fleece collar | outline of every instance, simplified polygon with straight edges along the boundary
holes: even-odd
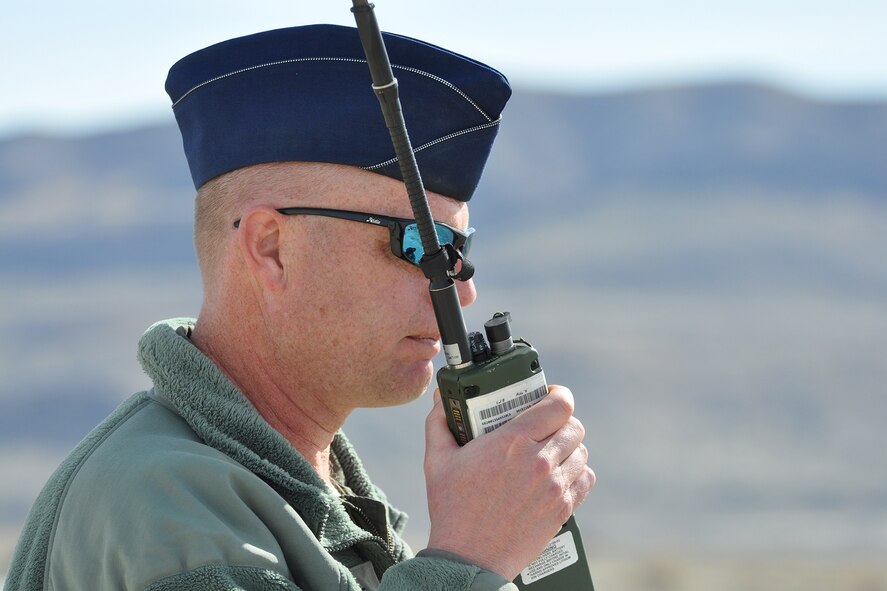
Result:
[[[224,375],[214,363],[194,346],[188,338],[196,320],[188,318],[178,318],[155,323],[143,336],[139,343],[139,359],[145,371],[153,381],[155,393],[173,405],[188,424],[207,444],[221,451],[270,483],[297,510],[323,546],[328,549],[345,547],[367,539],[368,533],[353,523],[336,496],[332,493],[303,456],[278,432],[269,425],[241,391]],[[349,486],[357,495],[368,497],[387,503],[384,494],[372,484],[359,459],[344,434],[340,431],[333,441],[332,450],[343,469]],[[407,516],[389,506],[392,524],[396,530],[402,529]]]

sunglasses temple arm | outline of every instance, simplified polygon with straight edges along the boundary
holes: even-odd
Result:
[[[372,88],[378,99],[388,129],[417,224],[425,255],[420,264],[424,274],[430,281],[430,293],[448,365],[458,367],[472,362],[469,342],[456,287],[451,275],[456,263],[445,249],[440,246],[416,159],[410,143],[399,99],[397,81],[394,77],[384,43],[373,9],[373,5],[366,0],[353,0],[352,10],[373,81]]]

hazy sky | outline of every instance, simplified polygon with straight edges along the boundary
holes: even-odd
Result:
[[[414,36],[484,61],[504,72],[515,86],[586,92],[700,80],[757,79],[819,96],[856,99],[887,98],[887,0],[621,0],[612,2],[560,0],[495,2],[488,0],[453,0],[437,3],[420,0],[376,0],[376,12],[382,29]],[[0,136],[32,129],[80,132],[172,118],[163,86],[169,65],[188,53],[224,39],[272,28],[321,22],[353,24],[347,0],[251,0],[158,0],[127,4],[102,0],[67,2],[28,2],[12,0],[5,2],[0,46],[3,68],[0,86]]]

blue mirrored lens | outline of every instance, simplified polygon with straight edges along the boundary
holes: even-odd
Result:
[[[410,224],[405,227],[402,243],[403,255],[411,262],[418,265],[424,252],[417,224]],[[439,224],[435,224],[438,240],[442,244],[454,244],[455,238],[453,231],[449,228]],[[471,235],[461,251],[467,254],[467,249],[470,244]]]
[[[440,244],[453,244],[455,239],[453,232],[448,228],[439,224],[435,224],[438,240]]]
[[[414,264],[419,264],[424,252],[417,224],[410,224],[405,227],[402,243],[402,248],[404,257]]]

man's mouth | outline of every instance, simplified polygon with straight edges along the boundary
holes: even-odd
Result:
[[[426,347],[430,349],[434,349],[435,353],[439,352],[440,348],[440,341],[437,336],[413,335],[408,337],[408,339],[422,346]]]

